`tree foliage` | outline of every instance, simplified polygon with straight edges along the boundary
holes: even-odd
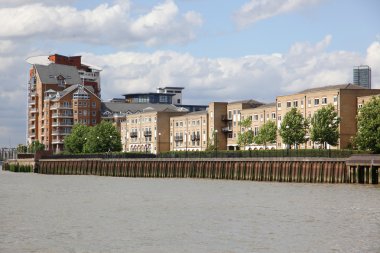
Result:
[[[267,144],[270,143],[275,143],[276,141],[276,136],[277,130],[276,123],[273,121],[267,121],[265,124],[260,127],[258,135],[254,137],[254,141],[256,144],[263,145],[266,149]]]
[[[245,127],[245,131],[243,132],[239,132],[238,134],[238,138],[237,142],[240,147],[244,147],[252,143],[253,143],[254,134],[250,128],[252,123],[252,119],[248,117],[240,122],[241,127]]]
[[[72,129],[71,134],[66,137],[64,143],[64,150],[70,153],[83,153],[84,151],[84,146],[87,141],[87,138],[89,133],[90,127],[85,125],[79,124],[75,124]]]
[[[38,151],[43,151],[45,149],[45,145],[41,143],[37,140],[38,141],[33,141],[29,146],[29,152],[32,153],[36,153]]]
[[[84,151],[87,153],[94,153],[109,152],[120,151],[122,150],[122,146],[120,134],[116,128],[112,123],[106,121],[102,121],[101,123],[95,126],[90,128],[87,136],[87,140],[84,146]]]
[[[322,144],[326,149],[326,143],[333,146],[337,145],[339,137],[339,127],[340,119],[333,105],[329,104],[329,105],[322,108],[317,111],[313,116],[311,120],[311,128],[310,135],[312,141]]]
[[[28,147],[26,145],[20,144],[17,146],[17,152],[20,153],[27,153],[28,149]]]
[[[358,122],[358,131],[356,137],[354,138],[354,142],[357,147],[362,150],[369,150],[376,153],[380,153],[380,97],[373,97],[368,103],[364,104],[362,108],[360,108],[357,118]]]
[[[281,124],[280,131],[281,132],[279,132],[283,142],[291,147],[292,145],[296,145],[307,142],[306,141],[305,137],[306,135],[306,130],[308,126],[308,122],[307,121],[302,115],[296,108],[292,108],[288,113],[286,113]]]

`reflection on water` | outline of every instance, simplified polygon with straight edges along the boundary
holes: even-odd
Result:
[[[57,176],[0,172],[0,252],[76,252],[247,252],[380,252],[380,188],[375,186],[349,185],[273,183],[217,180],[120,178],[89,176]]]

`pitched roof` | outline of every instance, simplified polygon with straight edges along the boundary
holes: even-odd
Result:
[[[182,107],[177,107],[171,104],[151,104],[129,103],[124,103],[106,102],[102,102],[101,107],[102,114],[108,111],[114,113],[125,113],[127,114],[152,111],[161,112],[179,112],[184,111]]]
[[[230,102],[227,104],[237,104],[239,103],[249,105],[252,107],[257,107],[258,105],[262,105],[263,103],[256,100],[250,99],[249,100],[245,100],[237,101]]]
[[[308,93],[316,92],[320,91],[333,90],[338,90],[345,89],[349,90],[354,89],[369,89],[367,88],[349,83],[348,84],[344,84],[325,86],[319,87],[307,89],[297,93],[297,94]]]
[[[34,65],[37,71],[39,77],[42,83],[51,84],[58,84],[57,76],[63,76],[67,85],[78,84],[82,83],[81,82],[81,81],[77,68],[73,66],[52,63],[46,66],[37,64]]]

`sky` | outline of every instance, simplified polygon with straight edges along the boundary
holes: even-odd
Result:
[[[28,70],[31,66],[24,60],[31,56],[57,54],[72,56],[81,55],[84,62],[101,67],[102,100],[106,100],[134,92],[154,92],[158,86],[184,86],[183,104],[207,104],[213,101],[231,101],[251,99],[272,103],[277,95],[283,95],[314,87],[352,82],[352,67],[359,65],[369,65],[372,69],[372,87],[380,89],[380,0],[240,0],[228,1],[206,0],[64,0],[0,0],[0,147],[11,147],[26,143]]]

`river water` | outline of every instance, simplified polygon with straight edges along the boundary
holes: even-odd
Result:
[[[174,252],[226,252],[380,252],[380,187],[368,185],[273,183],[245,181],[211,180],[201,179],[168,179],[122,178],[91,176],[62,176],[0,172],[0,253],[37,252],[57,253],[66,252],[74,253],[127,252]]]

